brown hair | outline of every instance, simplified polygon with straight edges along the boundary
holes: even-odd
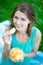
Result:
[[[19,12],[20,10],[23,14],[24,12],[30,21],[31,22],[28,26],[27,31],[27,33],[30,37],[31,31],[32,24],[35,20],[35,16],[34,11],[31,5],[27,3],[21,3],[20,5],[15,8],[11,16],[13,22],[13,17],[15,14],[15,12],[19,10]],[[13,23],[12,21],[12,24],[14,27]]]

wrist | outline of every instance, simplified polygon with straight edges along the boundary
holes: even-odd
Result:
[[[27,55],[25,52],[24,57],[28,57],[28,53]]]
[[[10,50],[11,46],[11,43],[4,43],[6,44],[5,49],[6,50]]]

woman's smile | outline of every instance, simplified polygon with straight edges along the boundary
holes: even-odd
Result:
[[[15,28],[20,28],[24,26],[19,24],[15,26],[17,27]]]

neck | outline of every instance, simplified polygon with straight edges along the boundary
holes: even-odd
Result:
[[[22,33],[21,32],[17,32],[18,35],[22,37],[28,36],[26,32]]]

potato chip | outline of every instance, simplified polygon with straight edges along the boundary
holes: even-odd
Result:
[[[10,34],[14,34],[16,30],[17,29],[13,28],[10,30]]]

